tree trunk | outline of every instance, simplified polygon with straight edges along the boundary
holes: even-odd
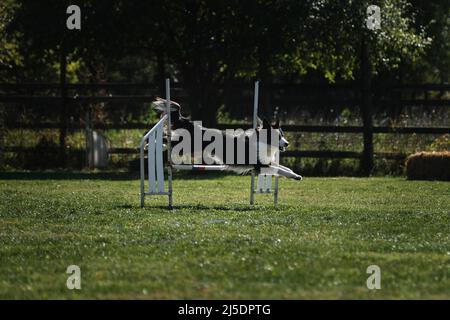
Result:
[[[373,131],[372,108],[371,74],[370,51],[368,42],[364,39],[362,40],[361,55],[361,62],[362,90],[361,108],[363,124],[363,141],[364,145],[362,158],[361,161],[361,168],[362,172],[365,176],[369,176],[371,174],[373,167]]]
[[[266,51],[264,48],[266,46],[262,45],[258,48],[259,64],[258,77],[261,82],[260,86],[262,90],[260,90],[259,95],[260,95],[259,99],[260,103],[258,116],[261,118],[265,117],[270,122],[272,117],[273,111],[273,106],[271,106],[269,88],[270,84],[268,67]]]
[[[156,82],[160,94],[163,94],[165,90],[165,79],[169,76],[166,71],[165,65],[165,61],[163,53],[163,50],[158,50],[157,57],[156,56],[157,62],[157,73],[156,73],[154,81]]]
[[[197,68],[189,68],[189,71],[185,69],[183,80],[188,94],[188,101],[191,112],[191,116],[192,120],[202,121],[202,124],[206,126],[213,127],[217,124],[217,112],[220,105],[220,101],[218,85],[216,83],[212,78],[204,75],[199,74],[205,71],[199,72],[192,71]]]
[[[60,59],[60,86],[61,98],[60,121],[60,132],[59,136],[60,156],[61,166],[66,166],[66,147],[67,125],[67,95],[66,80],[67,60],[66,53],[62,44],[61,48]]]

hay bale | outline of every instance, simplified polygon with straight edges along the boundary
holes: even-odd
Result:
[[[408,179],[415,180],[450,180],[450,151],[443,151],[441,152],[421,152],[410,155],[406,160],[406,171]]]

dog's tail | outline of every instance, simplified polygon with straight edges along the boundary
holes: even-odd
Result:
[[[155,101],[152,102],[153,106],[153,107],[158,113],[163,114],[167,113],[167,108],[166,104],[167,100],[159,97],[157,97]],[[170,103],[170,107],[171,113],[178,112],[176,113],[180,113],[181,107],[177,102],[171,100]]]

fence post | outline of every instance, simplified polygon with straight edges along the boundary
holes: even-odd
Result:
[[[87,165],[89,169],[94,169],[94,165],[93,146],[94,145],[93,138],[93,129],[90,111],[90,107],[89,106],[85,116],[85,126],[86,148],[86,165]]]
[[[66,107],[67,99],[66,75],[67,67],[67,60],[66,53],[64,49],[62,43],[61,47],[60,60],[60,85],[61,99],[60,122],[60,128],[59,141],[61,162],[62,166],[66,166],[66,147],[67,125],[67,105]]]
[[[361,166],[362,172],[365,176],[369,176],[371,174],[373,167],[373,130],[372,107],[371,73],[371,68],[369,47],[369,43],[363,38],[362,40],[361,55],[361,73],[362,79],[361,102],[361,109],[363,124],[363,154],[361,160]]]

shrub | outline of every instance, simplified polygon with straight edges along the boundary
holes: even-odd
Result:
[[[406,171],[408,179],[415,180],[450,180],[450,151],[443,151],[441,152],[420,152],[409,156],[406,160]]]

